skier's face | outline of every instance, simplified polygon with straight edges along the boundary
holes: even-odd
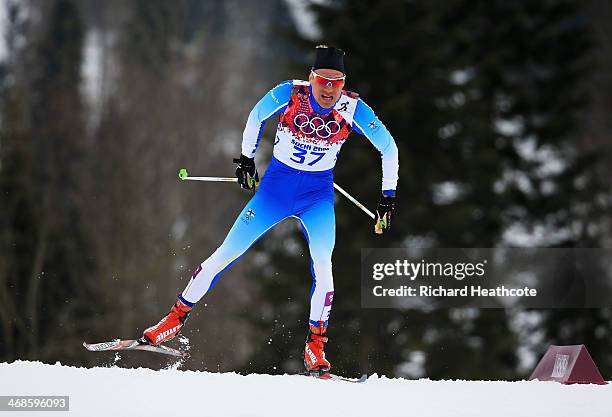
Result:
[[[324,108],[330,108],[336,103],[340,96],[345,83],[344,74],[338,70],[328,69],[319,69],[310,72],[309,81],[312,87],[312,91],[315,99],[320,106]]]

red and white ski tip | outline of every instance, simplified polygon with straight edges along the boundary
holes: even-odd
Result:
[[[137,350],[148,351],[172,356],[185,358],[189,356],[189,353],[163,345],[151,345],[142,339],[134,340],[126,340],[116,339],[116,340],[92,344],[83,342],[83,346],[88,350],[97,352],[104,351]]]

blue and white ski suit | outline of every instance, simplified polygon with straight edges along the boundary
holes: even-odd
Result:
[[[313,279],[309,320],[313,324],[328,320],[333,299],[332,254],[335,242],[335,229],[333,171],[340,149],[352,130],[364,135],[382,155],[382,190],[385,195],[394,195],[398,178],[398,151],[393,138],[371,108],[355,94],[343,91],[335,106],[327,109],[319,106],[313,96],[309,81],[289,80],[278,85],[267,93],[250,112],[243,135],[242,155],[254,157],[265,121],[279,113],[279,122],[274,143],[273,156],[257,192],[242,210],[221,246],[197,268],[188,284],[179,297],[182,301],[191,306],[197,302],[213,287],[220,275],[234,263],[249,247],[275,225],[288,217],[296,217],[300,222],[309,246]]]

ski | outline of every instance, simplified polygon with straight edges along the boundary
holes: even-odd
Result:
[[[90,351],[108,351],[131,350],[140,350],[153,352],[178,357],[188,357],[189,353],[163,345],[154,345],[150,344],[142,338],[137,340],[124,340],[118,339],[111,341],[90,344],[90,343],[83,342],[83,346]]]
[[[324,372],[312,371],[310,372],[306,372],[299,374],[308,377],[313,377],[319,379],[348,382],[353,383],[361,383],[365,382],[368,378],[367,374],[363,374],[360,378],[357,379],[353,378],[349,378],[329,373],[330,372]]]

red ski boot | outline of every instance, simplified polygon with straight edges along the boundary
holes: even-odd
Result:
[[[186,305],[179,299],[174,305],[168,314],[163,318],[157,324],[146,329],[143,334],[144,338],[150,343],[154,345],[158,345],[175,337],[181,330],[192,308]]]
[[[317,326],[310,324],[310,331],[305,345],[304,354],[304,362],[307,372],[313,372],[320,373],[329,371],[331,366],[328,360],[326,360],[324,350],[324,344],[328,341],[327,337],[323,336],[326,330],[325,324],[323,321],[319,321]]]

